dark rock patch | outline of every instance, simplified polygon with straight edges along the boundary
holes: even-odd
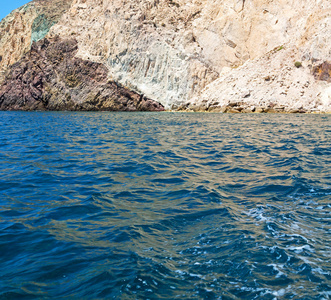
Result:
[[[62,39],[58,37],[51,39],[44,39],[33,43],[30,51],[26,54],[16,63],[9,68],[5,79],[0,88],[0,110],[56,110],[111,111],[161,111],[165,108],[159,103],[147,98],[120,85],[113,81],[109,81],[107,77],[108,70],[104,65],[75,57],[78,47],[75,39]]]
[[[320,80],[324,81],[331,82],[331,63],[327,62],[323,62],[323,63],[319,65],[314,67],[312,71],[314,76],[316,80]]]

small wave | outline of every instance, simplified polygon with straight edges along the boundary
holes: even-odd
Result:
[[[330,295],[330,201],[329,116],[307,116],[267,115],[187,114],[125,113],[45,112],[41,113],[1,112],[0,159],[1,166],[0,173],[1,207],[0,214],[0,243],[1,261],[0,299],[73,298],[112,299],[328,299]]]

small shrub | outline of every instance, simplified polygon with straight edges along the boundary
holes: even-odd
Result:
[[[302,63],[298,61],[297,60],[294,64],[296,68],[298,68],[302,67]]]

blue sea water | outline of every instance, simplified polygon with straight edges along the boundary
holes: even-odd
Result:
[[[46,112],[0,112],[0,299],[331,299],[331,115],[304,115],[171,113]]]

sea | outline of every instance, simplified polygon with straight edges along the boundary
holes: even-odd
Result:
[[[0,112],[0,299],[331,299],[331,115],[267,114],[230,114],[159,112]]]

